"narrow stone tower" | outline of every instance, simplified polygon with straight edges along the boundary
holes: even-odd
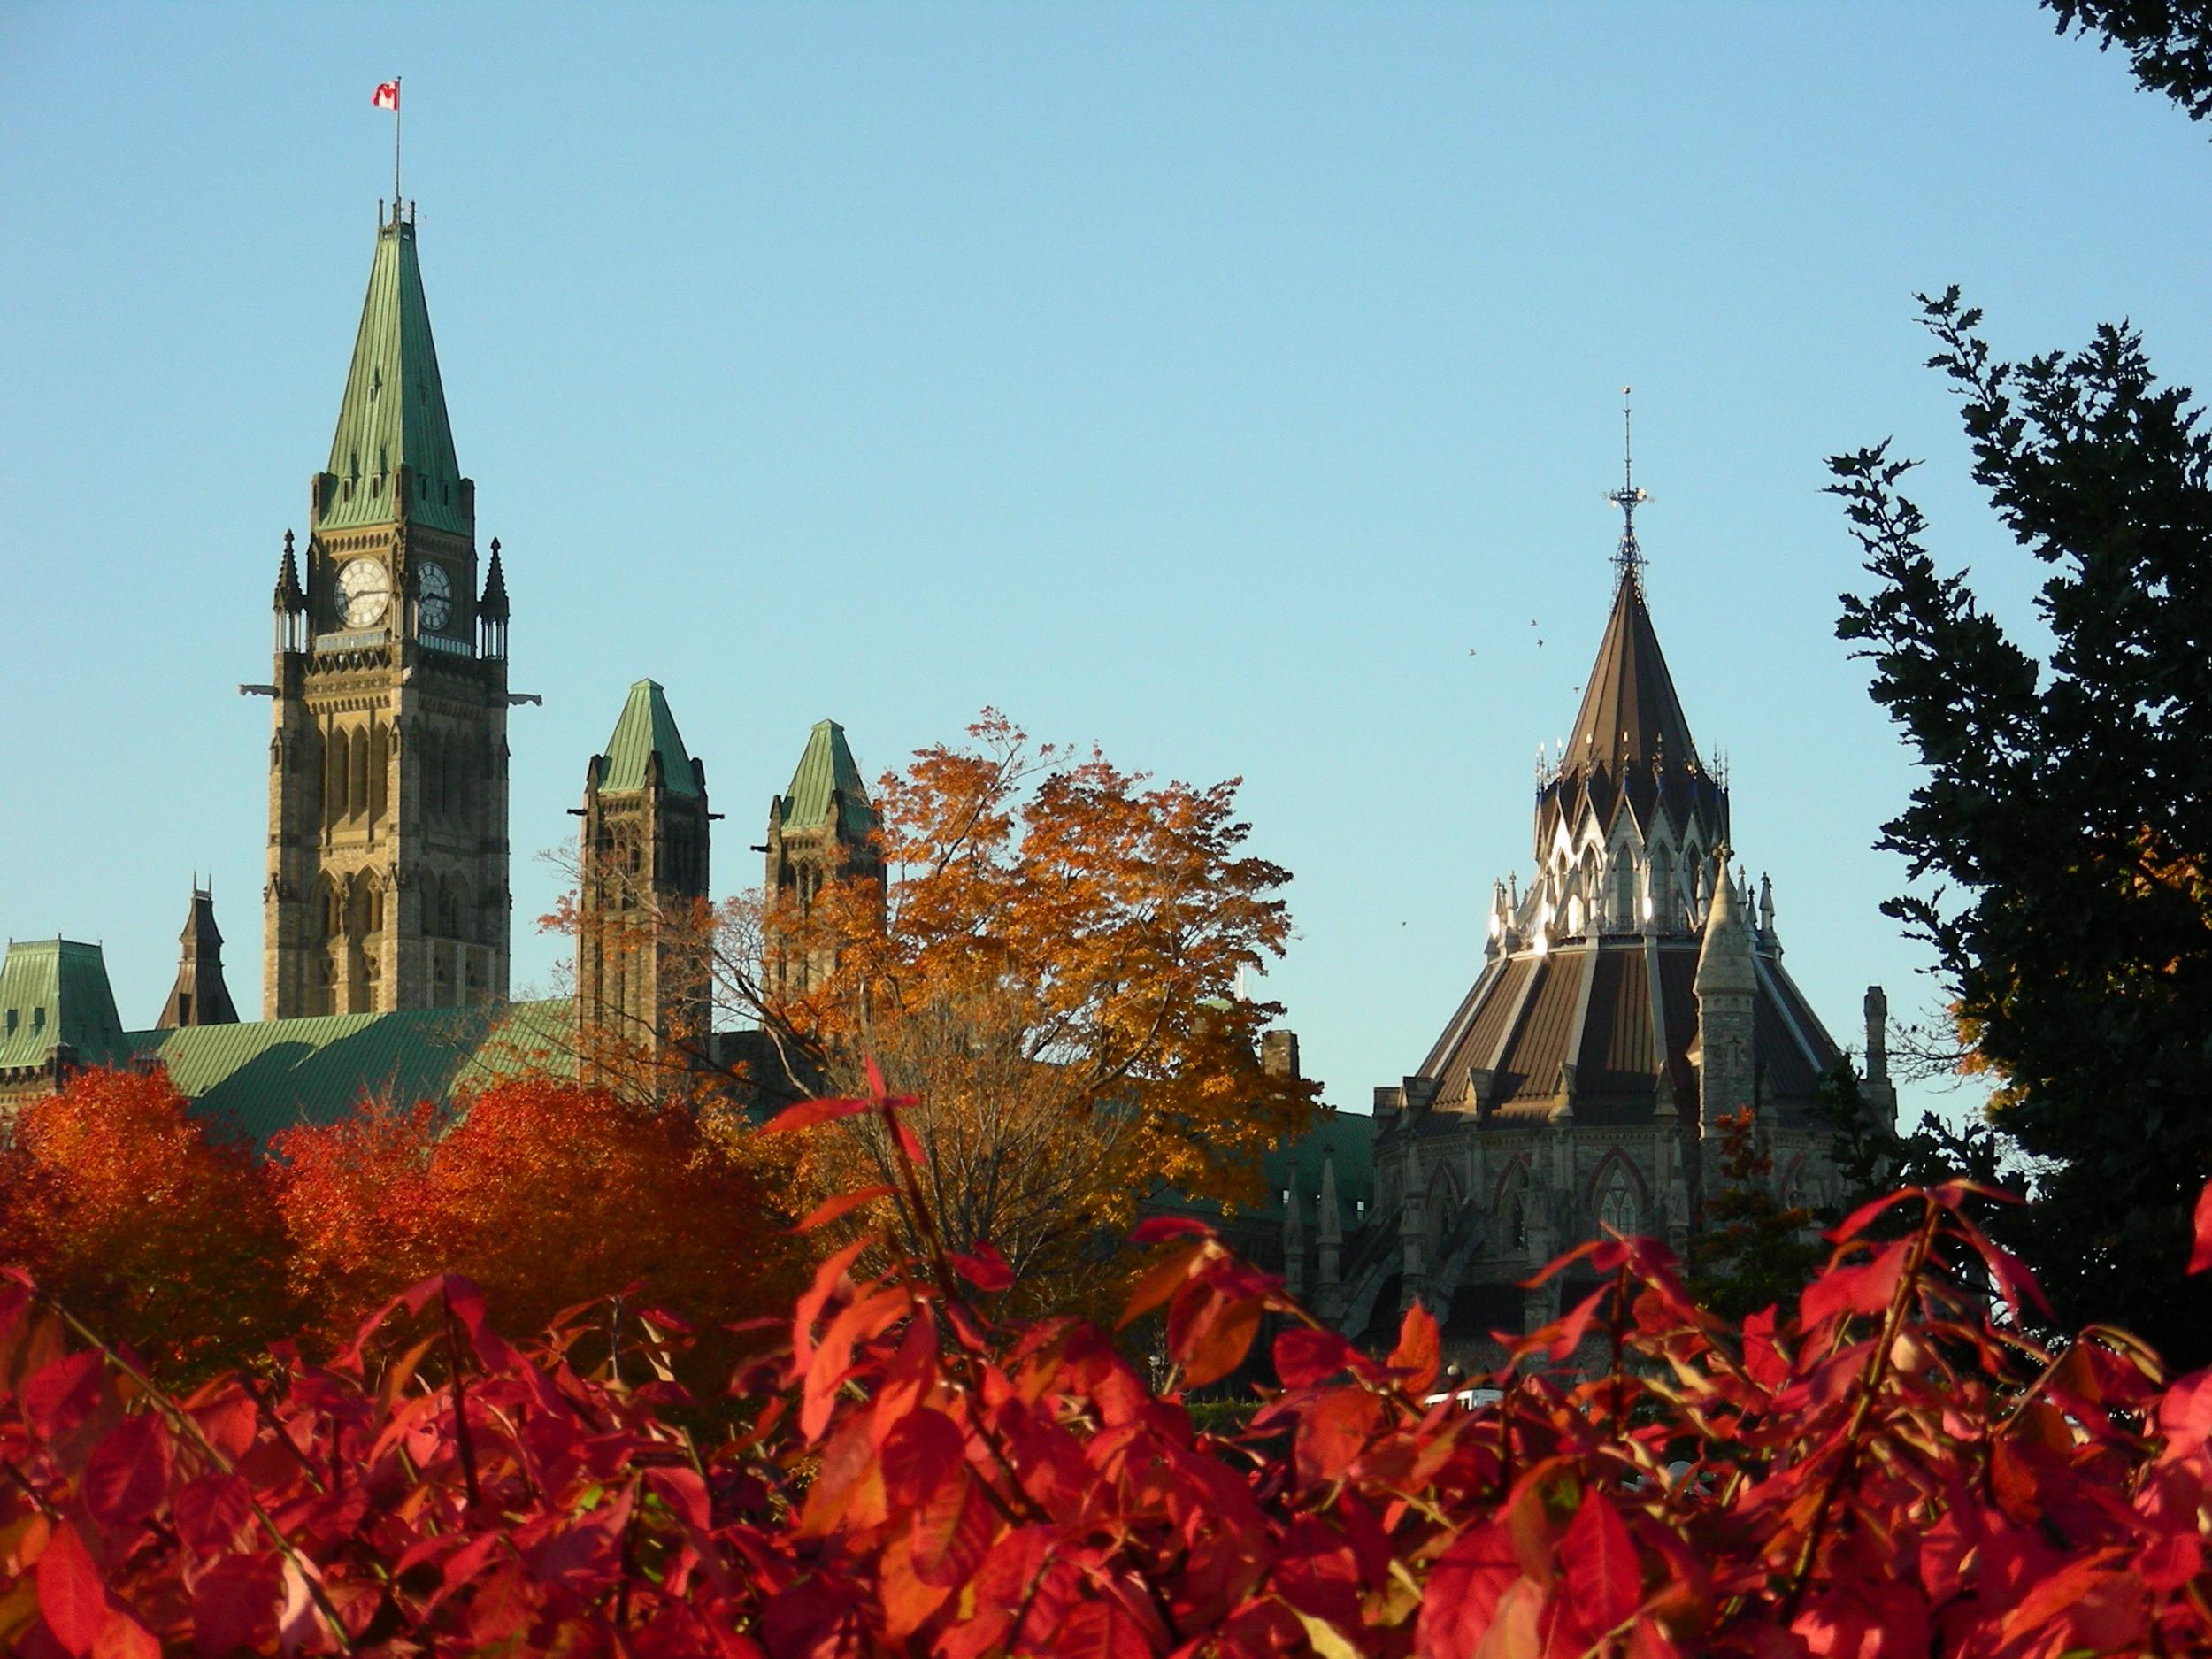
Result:
[[[710,1007],[707,922],[710,821],[703,764],[688,755],[660,684],[644,679],[634,684],[606,749],[588,767],[582,816],[576,987],[580,1040],[587,1078],[603,1084],[640,1062],[655,1070],[706,1056]]]
[[[202,888],[196,879],[187,923],[180,935],[180,960],[177,977],[156,1027],[161,1029],[239,1023],[239,1016],[225,982],[220,955],[222,941],[212,910],[211,888]]]
[[[1717,1141],[1719,1119],[1759,1106],[1754,1018],[1758,983],[1752,934],[1743,902],[1727,867],[1729,849],[1724,841],[1716,851],[1713,896],[1708,910],[1694,982],[1697,1008],[1696,1064],[1699,1069],[1701,1109],[1699,1174],[1705,1174],[1702,1149]]]
[[[764,944],[764,987],[772,996],[802,996],[833,971],[834,951],[817,942],[794,941],[790,925],[805,918],[824,887],[831,881],[857,879],[882,882],[884,865],[878,836],[880,823],[840,725],[826,718],[814,726],[787,793],[773,798],[767,830],[764,882],[772,919]]]
[[[506,600],[497,565],[480,603],[472,483],[458,469],[419,267],[413,217],[396,209],[380,227],[367,292],[326,469],[312,478],[304,572],[288,534],[278,577],[267,880],[265,891],[264,1015],[270,1018],[472,1004],[505,999],[509,972]]]

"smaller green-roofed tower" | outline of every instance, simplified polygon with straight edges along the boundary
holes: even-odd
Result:
[[[710,1037],[710,814],[703,765],[688,753],[660,684],[643,679],[633,685],[606,749],[588,767],[580,838],[576,981],[580,1047],[588,1079],[607,1085],[705,1056]]]
[[[371,272],[326,468],[313,476],[303,569],[288,533],[278,579],[263,995],[264,1017],[279,1018],[481,1004],[505,1000],[509,979],[507,599],[496,557],[480,595],[472,481],[461,475],[418,258],[415,219],[398,210],[379,222]]]
[[[100,944],[58,939],[9,941],[0,969],[0,1105],[55,1092],[76,1071],[88,1066],[123,1064],[129,1057],[129,1045],[119,1018]]]
[[[880,822],[841,725],[826,718],[814,726],[787,790],[772,801],[766,837],[764,885],[771,909],[763,972],[768,991],[780,997],[803,995],[833,969],[833,961],[824,949],[792,941],[790,924],[808,915],[823,887],[833,881],[872,880],[880,893],[885,871],[880,845]]]

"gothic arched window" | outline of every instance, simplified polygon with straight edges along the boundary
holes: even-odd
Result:
[[[355,732],[348,737],[349,817],[365,817],[369,810],[370,747],[366,732]]]
[[[1517,1166],[1508,1173],[1502,1185],[1497,1215],[1499,1226],[1498,1247],[1502,1253],[1523,1253],[1528,1248],[1528,1215],[1526,1171]]]
[[[1601,1224],[1624,1236],[1632,1236],[1640,1230],[1641,1220],[1640,1202],[1632,1176],[1626,1167],[1617,1160],[1607,1171],[1598,1196],[1597,1213]]]

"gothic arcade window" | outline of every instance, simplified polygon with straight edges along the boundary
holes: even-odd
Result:
[[[1499,1209],[1499,1248],[1505,1253],[1525,1252],[1528,1245],[1527,1181],[1525,1171],[1516,1168],[1507,1176],[1505,1190]]]
[[[1602,1225],[1624,1235],[1633,1235],[1638,1232],[1640,1223],[1640,1208],[1630,1172],[1617,1161],[1608,1171],[1597,1202],[1598,1218]]]

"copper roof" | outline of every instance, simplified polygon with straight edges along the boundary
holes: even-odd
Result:
[[[1632,768],[1647,768],[1662,759],[1695,764],[1697,757],[1690,730],[1663,655],[1633,569],[1624,573],[1563,761],[1569,771],[1601,769],[1617,779]]]
[[[472,529],[458,468],[416,252],[414,224],[396,216],[380,227],[372,273],[326,470],[341,483],[318,523],[321,529],[378,524],[402,517],[466,536]],[[403,465],[417,487],[412,497],[403,504],[395,493]]]
[[[1466,1110],[1469,1079],[1475,1071],[1493,1073],[1488,1108],[1505,1119],[1546,1118],[1563,1103],[1562,1062],[1574,1064],[1573,1120],[1586,1124],[1632,1124],[1653,1119],[1664,1094],[1686,1118],[1696,1110],[1696,1072],[1687,1057],[1698,1028],[1694,984],[1700,941],[1688,935],[1648,941],[1630,935],[1517,954],[1489,963],[1425,1062],[1421,1075],[1437,1079],[1439,1105]],[[1755,1006],[1755,1057],[1766,1098],[1788,1120],[1799,1119],[1813,1102],[1820,1077],[1842,1056],[1775,956],[1761,953]]]
[[[669,795],[692,796],[701,792],[692,764],[661,686],[649,679],[634,682],[606,748],[597,785],[603,792],[618,793],[642,790],[650,780],[650,759],[657,755],[661,761],[662,782]]]

